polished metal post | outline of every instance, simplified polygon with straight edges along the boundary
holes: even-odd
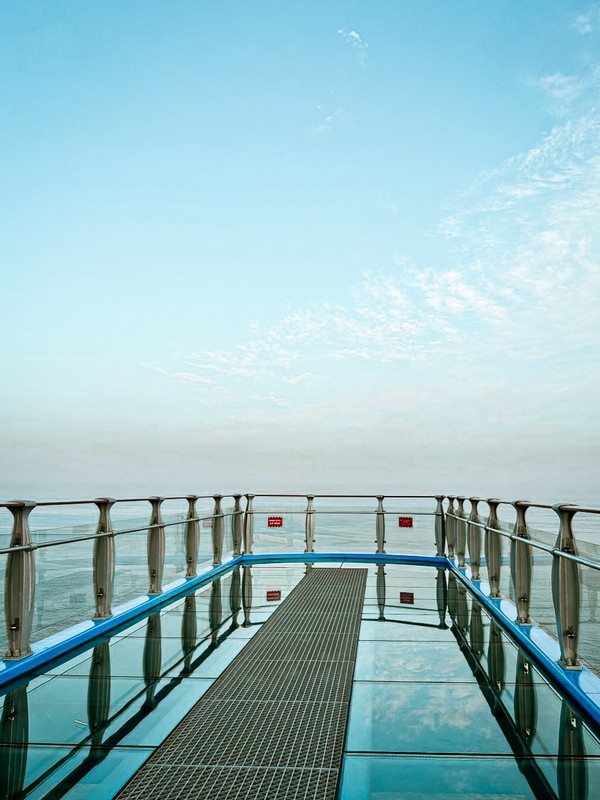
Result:
[[[561,647],[561,663],[566,667],[572,669],[581,669],[578,655],[579,622],[580,614],[580,584],[579,565],[573,561],[555,554],[552,565],[552,590],[559,642]],[[573,555],[578,555],[572,527],[572,521],[577,509],[565,504],[558,504],[552,507],[561,521],[555,549]]]
[[[186,577],[191,578],[197,576],[197,561],[199,549],[199,538],[200,534],[197,513],[196,504],[198,497],[194,495],[188,495],[186,498],[188,502],[188,511],[186,519],[185,538],[186,568]]]
[[[212,526],[213,565],[216,566],[222,564],[222,557],[224,534],[224,518],[221,505],[222,496],[217,494],[213,496],[214,502],[214,506]]]
[[[247,555],[252,554],[253,550],[254,526],[254,520],[253,503],[254,495],[246,494],[246,508],[244,518],[244,553]]]
[[[383,505],[384,496],[377,496],[376,525],[376,541],[377,547],[376,554],[385,554],[385,513]]]
[[[467,497],[459,496],[457,498],[458,507],[457,507],[456,534],[457,568],[466,568],[465,558],[467,527],[464,507],[464,503]]]
[[[455,555],[456,533],[456,521],[454,518],[456,511],[454,505],[455,496],[448,496],[449,504],[446,513],[446,530],[448,549],[448,556],[451,560]]]
[[[95,601],[95,619],[102,619],[112,616],[112,603],[114,583],[116,556],[115,540],[113,535],[95,537],[93,553],[93,577]],[[114,498],[96,498],[95,503],[99,511],[99,519],[97,527],[97,534],[113,533],[110,511],[115,502]]]
[[[526,512],[530,505],[527,501],[516,501],[512,503],[516,513],[516,519],[513,531],[513,538],[511,542],[510,555],[511,577],[517,609],[517,624],[528,627],[532,622],[529,612],[533,562],[532,549],[528,542],[530,538],[526,521]]]
[[[307,503],[305,525],[305,553],[314,553],[314,509],[313,505],[314,501],[314,495],[307,495]]]
[[[7,631],[8,649],[4,656],[5,660],[17,660],[31,654],[30,639],[33,620],[35,588],[36,583],[34,550],[20,550],[9,553],[7,557],[5,579],[5,618]],[[13,517],[13,523],[10,547],[31,547],[31,538],[28,517],[37,504],[32,501],[14,501],[7,506]]]
[[[234,504],[232,522],[233,555],[235,557],[240,556],[242,551],[243,525],[243,512],[241,506],[241,494],[233,494]]]
[[[495,498],[491,498],[486,501],[488,505],[489,509],[485,539],[485,553],[490,591],[491,598],[500,598],[500,579],[502,552],[502,538],[500,534],[495,532],[500,529],[497,512],[500,501]]]
[[[147,544],[149,579],[149,590],[148,594],[153,595],[162,593],[162,580],[164,567],[165,551],[165,531],[161,511],[162,497],[148,497],[152,509],[151,513],[150,526],[148,529]]]
[[[468,523],[468,547],[472,581],[480,581],[481,532],[480,527],[474,523],[479,523],[478,510],[478,504],[481,498],[469,498],[471,506],[471,511]]]
[[[445,517],[442,502],[445,496],[436,496],[435,525],[434,523],[435,531],[436,555],[439,557],[445,555]]]

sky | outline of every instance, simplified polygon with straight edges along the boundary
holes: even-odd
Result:
[[[600,3],[574,0],[388,0],[286,3],[261,1],[63,0],[21,3],[0,0],[0,371],[0,497],[53,497],[253,491],[437,493],[598,502],[600,231]]]

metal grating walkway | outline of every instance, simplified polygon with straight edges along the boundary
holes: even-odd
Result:
[[[363,569],[313,568],[143,767],[117,796],[122,800],[164,800],[203,797],[219,800],[238,798],[334,800],[341,762],[367,572]]]

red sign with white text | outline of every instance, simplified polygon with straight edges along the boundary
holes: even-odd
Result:
[[[410,592],[400,592],[400,604],[409,604],[414,605],[414,593]]]
[[[266,599],[268,602],[277,601],[281,601],[281,590],[267,590],[266,595]]]
[[[406,528],[412,528],[413,526],[413,518],[409,516],[399,516],[399,527]]]
[[[268,528],[281,528],[283,525],[283,518],[280,516],[269,516],[268,519]]]

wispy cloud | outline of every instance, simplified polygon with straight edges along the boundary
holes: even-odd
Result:
[[[532,79],[531,83],[540,89],[551,102],[553,112],[561,116],[568,113],[574,102],[581,96],[585,89],[585,83],[580,77],[557,72],[536,79]]]
[[[369,45],[360,34],[360,33],[355,30],[349,30],[345,28],[338,29],[337,34],[349,45],[357,51],[358,59],[361,66],[366,66],[367,52]]]
[[[582,35],[591,34],[592,32],[600,30],[600,3],[595,3],[589,7],[586,11],[576,16],[573,21],[573,27]]]

